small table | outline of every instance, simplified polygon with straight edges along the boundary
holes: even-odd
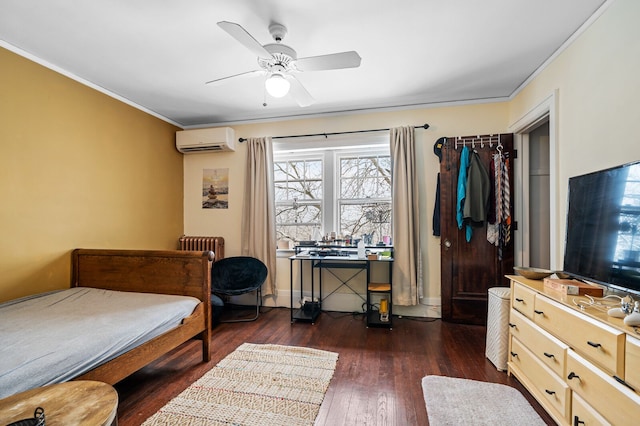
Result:
[[[382,258],[376,257],[372,259],[368,258],[360,258],[355,254],[332,256],[323,256],[298,253],[290,258],[290,289],[291,323],[297,320],[314,323],[322,310],[322,304],[325,298],[337,292],[341,287],[345,286],[355,294],[361,298],[366,305],[367,326],[392,328],[391,318],[392,270],[394,261],[392,257]],[[303,263],[307,262],[310,264],[311,274],[310,287],[311,301],[309,308],[302,304],[300,309],[294,309],[294,290],[293,267],[295,260],[300,263],[300,298],[303,299],[305,291],[303,274]],[[370,282],[370,271],[372,262],[385,262],[388,266],[389,282],[385,284],[375,284]],[[328,271],[340,282],[337,288],[325,296],[322,287],[322,270]],[[386,297],[388,304],[388,320],[382,321],[378,312],[372,309],[372,295],[377,298]],[[361,295],[348,283],[364,270],[366,274],[366,299]],[[330,270],[333,269],[351,269],[357,271],[348,278],[344,280]],[[319,286],[317,300],[314,275],[314,269],[319,270]]]
[[[70,426],[74,425],[117,426],[117,420],[118,395],[113,387],[103,382],[79,380],[50,385],[25,391],[0,400],[0,424],[4,425],[20,420],[33,417],[35,408],[40,407],[44,409],[46,426]]]

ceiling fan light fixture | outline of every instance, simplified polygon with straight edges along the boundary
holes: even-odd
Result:
[[[265,82],[265,87],[268,93],[275,98],[280,98],[285,96],[289,92],[290,86],[290,82],[286,79],[280,74],[274,72]]]

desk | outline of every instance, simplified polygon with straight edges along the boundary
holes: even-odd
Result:
[[[113,387],[103,382],[79,380],[50,385],[25,391],[0,400],[0,424],[5,425],[22,419],[33,418],[35,409],[41,406],[44,410],[46,426],[72,426],[76,425],[107,426],[117,425],[117,415],[118,395]]]
[[[291,323],[297,320],[314,323],[322,310],[322,303],[325,298],[330,296],[342,287],[346,287],[361,298],[366,306],[367,320],[367,326],[381,326],[391,328],[391,309],[392,275],[393,258],[388,258],[373,260],[359,258],[354,254],[346,256],[320,256],[304,254],[297,254],[290,257],[290,281]],[[309,287],[311,298],[310,303],[294,309],[294,291],[293,266],[297,260],[300,266],[300,283],[299,290],[301,300],[304,296],[305,290],[303,266],[305,262],[309,262],[311,269],[311,277]],[[388,265],[389,279],[384,291],[381,291],[379,286],[370,286],[370,268],[372,262],[384,262]],[[389,321],[376,320],[371,297],[374,294],[389,296]],[[340,281],[340,285],[325,297],[323,297],[322,284],[322,270],[327,270]],[[351,286],[350,282],[363,271],[366,272],[366,299]],[[352,269],[356,272],[345,280],[340,278],[330,270],[333,269]],[[319,270],[319,284],[316,290],[314,269]]]

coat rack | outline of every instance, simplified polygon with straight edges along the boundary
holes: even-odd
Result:
[[[454,145],[454,149],[457,150],[459,146],[463,147],[469,145],[472,149],[476,149],[476,144],[478,144],[480,148],[484,148],[486,143],[491,149],[495,145],[500,148],[502,148],[502,146],[500,134],[492,134],[490,135],[484,135],[457,137],[455,139]]]

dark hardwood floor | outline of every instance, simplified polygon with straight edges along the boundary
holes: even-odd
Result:
[[[208,364],[201,361],[201,342],[193,341],[180,347],[116,385],[119,396],[118,421],[120,426],[138,425],[244,342],[305,346],[339,353],[337,367],[321,408],[316,425],[427,425],[428,421],[421,386],[421,379],[427,375],[440,375],[506,384],[519,389],[549,425],[555,424],[515,378],[497,370],[485,357],[485,326],[446,323],[436,319],[394,317],[393,329],[365,328],[364,316],[324,311],[314,325],[307,323],[290,323],[290,311],[284,308],[265,308],[256,322],[218,324],[213,331],[212,359]]]

